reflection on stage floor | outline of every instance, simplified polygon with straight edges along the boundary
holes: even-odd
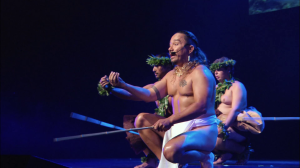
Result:
[[[132,159],[119,159],[115,158],[117,159],[62,159],[52,160],[55,162],[68,167],[75,168],[132,168],[137,165],[141,164],[140,159],[136,158]],[[287,167],[297,167],[299,168],[299,161],[249,161],[247,165],[234,165],[235,161],[228,160],[225,164],[221,165],[216,165],[213,167],[218,168],[242,168],[273,167],[278,167],[282,168]],[[188,168],[200,168],[200,164],[196,162],[192,162],[194,163],[189,164]]]

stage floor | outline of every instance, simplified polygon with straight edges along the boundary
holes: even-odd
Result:
[[[59,164],[72,168],[132,168],[137,165],[141,164],[140,159],[59,159],[55,160],[51,160]],[[288,167],[299,167],[299,161],[249,161],[247,165],[234,165],[234,163],[236,162],[228,160],[224,165],[216,165],[213,167],[218,168],[247,168],[268,167],[281,167],[279,168]],[[200,168],[200,164],[196,162],[189,164],[188,168]]]

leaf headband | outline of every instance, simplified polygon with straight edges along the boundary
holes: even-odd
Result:
[[[150,56],[149,54],[149,58],[146,60],[147,64],[149,64],[151,66],[166,65],[172,65],[171,59],[168,57],[161,57],[159,58],[152,55]]]
[[[217,70],[223,67],[234,66],[236,63],[236,61],[231,59],[230,60],[223,62],[214,63],[210,65],[210,69],[213,73]]]

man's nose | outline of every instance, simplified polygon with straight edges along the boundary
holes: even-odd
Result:
[[[153,72],[156,72],[156,68],[157,67],[153,66]]]

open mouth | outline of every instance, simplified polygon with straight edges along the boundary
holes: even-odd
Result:
[[[170,52],[170,56],[176,56],[176,52]]]

